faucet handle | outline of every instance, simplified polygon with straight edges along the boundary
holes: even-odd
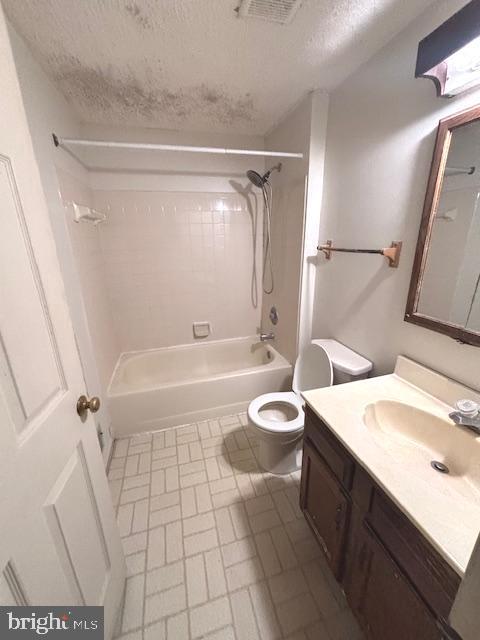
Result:
[[[480,405],[474,401],[467,399],[461,399],[456,402],[455,406],[459,413],[464,417],[468,417],[473,418],[479,413]]]

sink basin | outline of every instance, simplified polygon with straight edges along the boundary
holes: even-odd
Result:
[[[364,422],[373,439],[407,471],[421,471],[421,477],[429,483],[446,482],[443,488],[447,493],[460,494],[464,497],[478,500],[480,492],[480,446],[474,434],[456,426],[449,418],[443,418],[410,405],[395,401],[382,400],[367,405],[364,415]],[[448,473],[441,473],[431,462],[439,463],[440,470],[444,464]]]

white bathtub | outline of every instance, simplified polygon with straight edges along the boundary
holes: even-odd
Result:
[[[115,368],[109,388],[108,396],[114,431],[117,437],[139,432],[166,428],[245,410],[252,399],[261,394],[273,391],[287,390],[291,382],[292,367],[289,362],[269,344],[259,342],[256,336],[122,354]]]

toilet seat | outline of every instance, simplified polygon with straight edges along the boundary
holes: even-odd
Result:
[[[263,394],[254,399],[250,404],[248,408],[248,416],[253,423],[261,430],[270,433],[281,433],[285,434],[292,433],[303,430],[304,424],[303,400],[293,391],[291,392],[280,392]],[[276,403],[275,404],[286,404],[297,411],[297,416],[292,420],[285,421],[269,420],[261,417],[260,412],[267,405]]]

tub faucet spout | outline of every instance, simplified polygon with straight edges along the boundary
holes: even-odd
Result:
[[[275,336],[273,332],[269,332],[271,333],[260,333],[260,341],[264,342],[269,341],[273,341],[275,338]]]

